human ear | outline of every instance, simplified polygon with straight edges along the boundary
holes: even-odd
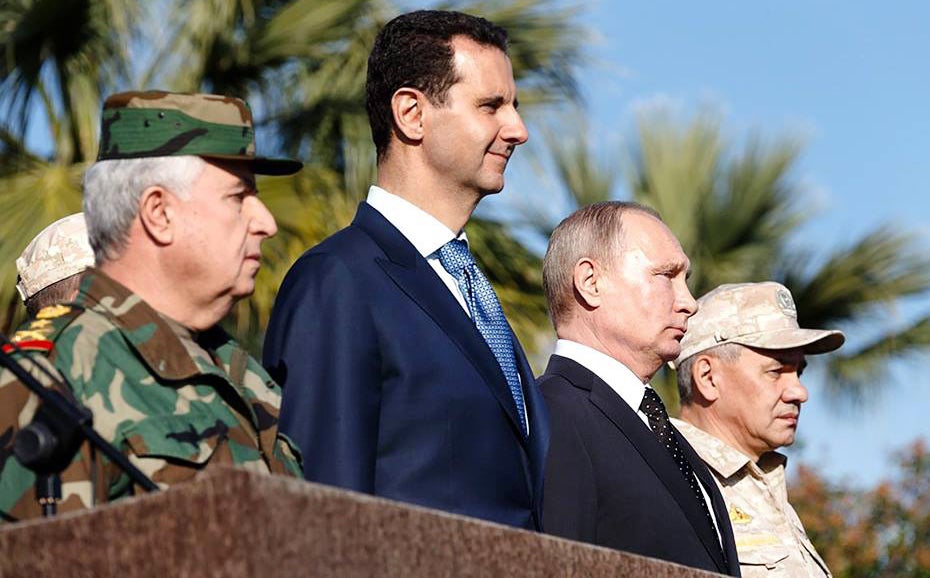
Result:
[[[573,283],[575,295],[582,305],[589,309],[594,309],[600,306],[602,299],[602,288],[598,286],[601,276],[597,263],[592,259],[585,257],[578,260],[573,269]]]
[[[718,369],[719,360],[708,355],[701,355],[699,354],[694,361],[691,368],[691,376],[693,387],[706,401],[712,403],[720,398],[719,381],[720,373]]]
[[[173,242],[175,221],[177,198],[160,186],[152,186],[144,190],[140,197],[138,217],[143,229],[150,238],[160,245],[167,245]]]
[[[425,95],[418,90],[409,88],[399,88],[392,97],[391,104],[394,121],[397,130],[404,138],[417,143],[423,139],[423,105],[426,100]]]

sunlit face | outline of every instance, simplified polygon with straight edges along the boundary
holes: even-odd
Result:
[[[209,161],[201,174],[191,187],[189,198],[179,199],[178,224],[175,237],[177,262],[181,270],[179,277],[193,302],[230,308],[235,301],[252,293],[255,285],[255,278],[260,266],[262,240],[274,235],[277,230],[274,218],[257,196],[254,176],[246,163]]]
[[[663,363],[676,358],[681,350],[680,342],[687,328],[688,319],[697,311],[697,305],[686,284],[690,263],[676,238],[662,222],[650,215],[637,211],[630,211],[622,217],[622,246],[618,252],[606,265],[598,289],[603,291],[602,302],[595,313],[602,342],[611,355],[622,362],[644,379],[651,377]]]
[[[516,88],[509,58],[497,48],[484,46],[464,37],[455,37],[452,42],[455,52],[454,59],[459,81],[450,87],[442,105],[427,104],[428,113],[424,115],[423,149],[428,167],[453,189],[473,194],[479,198],[485,195],[499,192],[504,186],[504,171],[515,147],[525,142],[529,136],[517,109]]]
[[[731,441],[739,450],[756,460],[764,453],[794,443],[801,404],[808,400],[808,391],[801,383],[799,378],[806,364],[804,354],[800,349],[770,350],[742,347],[739,357],[731,362],[716,360],[714,367],[714,382],[719,391],[719,398],[714,402],[714,406]]]

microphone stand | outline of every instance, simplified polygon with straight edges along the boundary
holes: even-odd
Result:
[[[87,408],[68,399],[54,388],[45,387],[24,369],[6,350],[23,351],[0,333],[0,365],[10,371],[27,387],[40,398],[41,404],[31,423],[19,431],[14,442],[14,453],[21,463],[36,474],[36,496],[45,517],[54,516],[57,512],[57,504],[61,497],[61,486],[60,473],[71,463],[81,444],[85,439],[113,462],[137,484],[148,492],[158,491],[158,486],[130,462],[119,450],[102,438],[92,425],[92,414]],[[58,378],[45,368],[33,361],[34,367],[40,371],[54,384],[64,387]]]

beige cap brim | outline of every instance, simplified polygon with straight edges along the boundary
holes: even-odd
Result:
[[[785,349],[802,348],[805,354],[820,354],[834,351],[843,345],[845,341],[845,335],[839,330],[787,329],[774,331],[769,331],[735,337],[721,343],[735,343],[763,349]]]
[[[762,349],[768,349],[779,350],[801,348],[805,354],[821,354],[833,351],[841,347],[845,342],[845,335],[840,330],[786,329],[743,335],[698,348],[692,351],[683,351],[677,359],[668,363],[672,369],[676,369],[678,365],[686,359],[715,347],[731,343]]]

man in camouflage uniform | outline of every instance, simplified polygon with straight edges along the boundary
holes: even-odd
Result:
[[[87,270],[74,303],[45,308],[12,338],[21,351],[15,354],[24,367],[40,378],[36,365],[55,368],[69,388],[64,392],[91,410],[95,428],[162,488],[192,478],[199,470],[234,463],[255,471],[300,475],[298,451],[277,429],[281,390],[255,361],[217,325],[236,301],[252,293],[260,259],[260,243],[277,232],[274,219],[256,195],[254,174],[290,174],[300,169],[300,162],[256,157],[251,114],[243,100],[219,96],[129,92],[111,96],[104,105],[100,154],[84,178],[84,210],[97,267]],[[5,370],[0,376],[0,511],[7,521],[39,515],[33,492],[34,476],[11,455],[13,433],[30,421],[36,409],[36,399]],[[127,476],[86,444],[64,472],[60,511],[78,510],[138,492]]]
[[[88,242],[86,226],[83,214],[77,213],[58,220],[44,229],[30,242],[16,261],[18,276],[16,287],[30,317],[34,317],[45,306],[72,301],[77,294],[82,272],[94,264],[93,252]]]
[[[846,337],[839,331],[799,329],[796,306],[789,291],[777,282],[721,285],[698,300],[698,313],[691,318],[676,361],[681,407],[681,420],[671,420],[710,468],[723,493],[734,532],[742,576],[830,576],[830,572],[808,538],[798,517],[788,501],[785,480],[786,457],[775,450],[794,441],[801,406],[809,397],[799,378],[806,364],[805,355],[825,353],[840,348]]]

